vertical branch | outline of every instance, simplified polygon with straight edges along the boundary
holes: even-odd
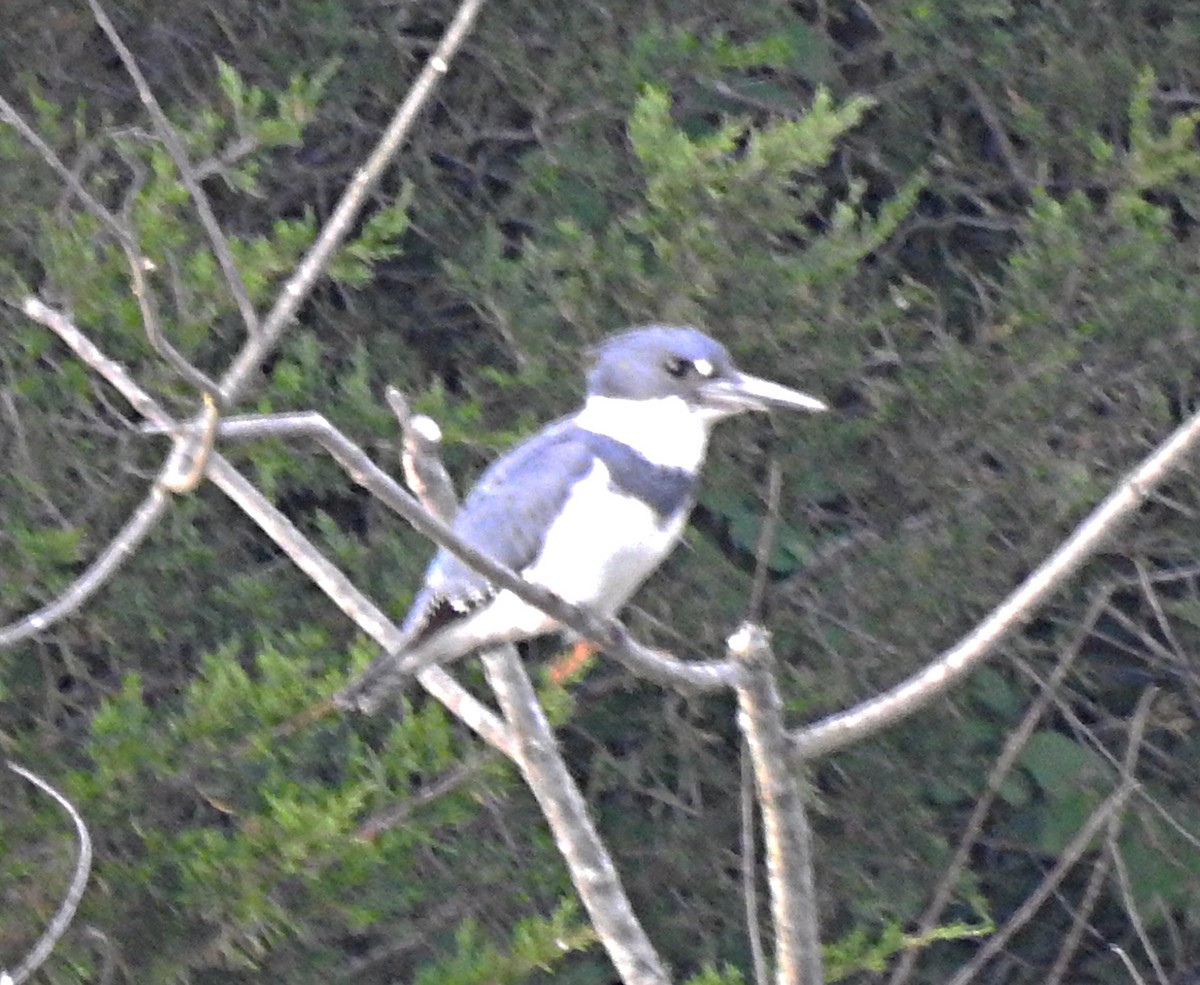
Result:
[[[739,721],[752,761],[761,809],[775,939],[777,985],[821,985],[823,978],[812,856],[812,837],[799,787],[790,770],[789,741],[783,720],[782,703],[775,680],[775,662],[766,633],[759,627],[746,622],[727,640],[730,653],[746,672],[738,687]]]
[[[758,911],[757,873],[754,800],[754,774],[744,740],[740,753],[740,783],[742,879],[747,929],[756,985],[768,985],[768,972]]]
[[[770,565],[770,558],[775,546],[780,519],[780,503],[782,488],[782,469],[777,459],[773,457],[769,465],[765,514],[756,547],[756,562],[746,620],[752,623],[761,623]]]
[[[581,900],[624,985],[669,985],[669,976],[633,911],[614,865],[590,817],[586,803],[560,755],[552,729],[514,647],[509,645],[485,652],[482,657],[489,682],[512,731],[517,748],[517,762],[550,827]]]

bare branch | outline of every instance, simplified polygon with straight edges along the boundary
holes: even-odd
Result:
[[[1159,985],[1167,985],[1169,980],[1161,961],[1147,931],[1136,901],[1131,879],[1120,844],[1123,815],[1119,814],[1111,818],[1106,835],[1106,850],[1116,876],[1123,904],[1136,935],[1155,972],[1156,979]],[[1122,764],[1122,775],[1128,778],[1133,776],[1140,748],[1140,738],[1143,733],[1150,709],[1158,689],[1150,686],[1142,693],[1134,713],[1131,735]]]
[[[559,753],[553,733],[513,645],[507,645],[481,654],[489,683],[511,727],[517,748],[515,758],[548,823],[582,902],[624,985],[667,985],[671,979],[632,910],[617,872],[591,819],[584,800]]]
[[[132,155],[121,153],[122,158],[135,176],[124,194],[118,239],[129,268],[133,294],[138,303],[146,336],[152,347],[176,372],[180,377],[200,393],[212,398],[216,395],[216,384],[202,371],[188,360],[172,345],[163,332],[156,297],[146,276],[155,269],[155,264],[140,250],[133,215],[137,197],[144,183],[149,170]]]
[[[177,434],[171,455],[162,470],[157,484],[176,494],[186,494],[194,490],[203,478],[208,460],[213,450],[219,422],[219,410],[211,393],[205,392],[203,396],[204,409],[201,419],[192,423]]]
[[[999,792],[1050,706],[1054,696],[1067,677],[1097,621],[1107,608],[1111,595],[1110,590],[1091,605],[1086,616],[1056,665],[1053,672],[1015,730],[1010,733],[963,828],[954,853],[935,889],[931,900],[918,921],[916,936],[922,937],[932,932],[939,922],[963,873],[966,869],[980,833]],[[917,961],[919,951],[910,948],[901,955],[888,981],[888,985],[905,985]]]
[[[746,911],[746,922],[756,985],[767,985],[768,977],[767,964],[758,911],[757,872],[755,828],[756,824],[753,769],[746,744],[743,739],[740,757],[740,788],[739,792],[741,840],[740,848],[744,907]]]
[[[792,754],[809,760],[845,747],[911,715],[957,684],[960,680],[982,663],[1004,639],[1025,623],[1101,545],[1123,523],[1129,520],[1170,471],[1180,465],[1200,439],[1200,411],[1183,422],[1172,434],[1119,483],[1115,489],[1027,579],[965,637],[925,668],[889,691],[844,712],[837,713],[792,734]]]
[[[288,518],[264,497],[254,485],[219,454],[210,459],[207,477],[238,505],[343,612],[384,647],[392,648],[399,645],[400,633],[390,619],[361,593],[346,576],[322,555]],[[488,742],[507,754],[512,755],[512,742],[498,717],[478,701],[449,675],[439,668],[432,668],[420,674],[417,680],[470,728]]]
[[[179,172],[181,181],[191,197],[198,217],[220,266],[228,288],[240,312],[249,335],[254,338],[259,332],[259,320],[249,296],[245,283],[231,253],[228,242],[212,209],[209,201],[187,157],[186,150],[155,97],[131,52],[125,44],[98,0],[87,0],[94,18],[113,46],[153,121],[156,131],[166,147]]]
[[[782,489],[782,468],[773,456],[769,464],[765,515],[756,547],[755,571],[745,622],[761,623],[771,556],[775,546],[780,518],[780,501]]]
[[[128,231],[84,186],[74,171],[66,166],[53,150],[2,95],[0,95],[0,120],[12,126],[30,146],[34,148],[53,171],[58,175],[86,209],[96,218],[120,241],[127,235]]]
[[[403,434],[402,464],[409,488],[430,513],[451,524],[458,509],[458,499],[453,482],[440,456],[441,430],[434,420],[424,415],[414,415],[404,395],[397,388],[389,386],[385,393],[386,399],[401,425]]]
[[[51,169],[60,176],[85,208],[106,227],[122,249],[129,268],[133,294],[138,302],[148,340],[157,353],[186,381],[202,393],[218,396],[216,384],[174,348],[162,333],[154,297],[145,276],[153,265],[141,253],[128,216],[123,220],[114,215],[85,188],[76,173],[66,166],[54,151],[7,101],[0,95],[0,119],[12,126],[39,154]],[[133,192],[126,196],[127,203],[132,202]],[[135,189],[140,183],[135,174]]]
[[[775,679],[776,665],[766,632],[756,625],[745,623],[727,640],[731,654],[747,672],[738,688],[739,722],[752,762],[762,817],[775,939],[776,981],[779,985],[820,985],[824,981],[817,915],[811,832],[799,787],[792,773],[793,761],[787,754],[788,740],[783,718],[783,705]]]
[[[278,544],[297,566],[361,628],[387,648],[399,644],[399,632],[388,617],[361,594],[349,580],[311,544],[297,528],[221,455],[213,452],[208,459],[205,474]],[[56,332],[74,352],[120,392],[150,423],[171,433],[177,425],[121,366],[107,357],[65,316],[32,298],[24,302],[22,310]],[[421,675],[418,679],[472,730],[507,754],[512,745],[500,720],[443,671],[436,669]],[[383,476],[401,497],[408,499],[389,477]],[[383,475],[365,455],[354,449],[377,472]]]
[[[476,20],[485,0],[464,0],[433,54],[428,60],[367,161],[357,170],[318,238],[282,289],[275,304],[263,321],[261,332],[244,347],[223,379],[221,390],[227,404],[232,404],[256,372],[262,360],[274,345],[312,289],[327,264],[350,230],[369,193],[378,181],[383,171],[406,140],[408,132]]]
[[[62,794],[39,776],[10,761],[9,768],[55,800],[69,816],[75,826],[79,842],[79,848],[74,874],[63,901],[47,929],[30,952],[13,973],[0,973],[0,980],[13,985],[21,985],[42,965],[72,921],[89,879],[92,859],[92,843],[85,823],[71,802]]]
[[[223,439],[273,438],[302,436],[319,442],[343,468],[349,476],[431,541],[451,552],[485,576],[594,643],[640,678],[685,692],[700,693],[733,687],[740,678],[741,670],[731,661],[681,661],[666,653],[635,642],[619,621],[566,602],[541,586],[532,584],[461,539],[451,528],[426,511],[356,445],[317,412],[302,412],[293,414],[247,415],[222,420],[218,434]]]
[[[167,490],[155,484],[119,533],[115,536],[81,576],[47,605],[0,629],[0,650],[8,648],[43,631],[74,612],[112,577],[125,561],[130,558],[164,513],[171,499]]]
[[[360,824],[356,830],[355,836],[367,840],[372,840],[384,832],[403,824],[421,807],[438,800],[484,773],[489,766],[499,762],[499,757],[496,749],[488,749],[469,758],[434,782],[409,795],[398,805],[379,811]]]
[[[75,611],[113,576],[120,567],[136,550],[161,518],[170,502],[168,491],[177,487],[186,492],[189,475],[192,482],[198,481],[207,453],[211,448],[211,434],[206,437],[189,433],[178,438],[158,481],[123,527],[79,578],[49,604],[0,630],[0,649],[7,648],[42,631]],[[136,384],[123,366],[105,356],[64,315],[29,297],[21,308],[27,316],[53,330],[90,366],[122,393],[143,416],[152,417],[167,427],[174,428],[174,423]],[[216,427],[215,410],[210,401],[211,426]]]
[[[378,177],[402,144],[409,129],[468,33],[484,0],[465,0],[377,146],[344,193],[329,222],[285,286],[260,331],[252,333],[221,388],[204,386],[219,406],[232,400],[279,337],[347,233]],[[76,585],[77,597],[61,600],[17,624],[23,637],[70,612],[106,580],[163,513],[166,503],[157,487],[114,544]],[[147,420],[171,432],[176,424],[139,388],[120,365],[108,359],[68,321],[33,297],[22,302],[22,311],[56,331],[84,359],[125,396]],[[0,97],[0,118],[16,128],[41,155],[86,207],[113,233],[126,250],[135,276],[135,292],[146,303],[151,295],[144,289],[138,293],[136,284],[140,261],[129,230],[93,197],[78,178],[7,102]],[[444,699],[489,735],[489,740],[504,745],[503,731],[495,717],[440,670],[428,676],[433,688],[444,693]],[[167,478],[174,485],[179,474],[174,460]],[[107,18],[97,4],[92,7],[103,28]],[[394,631],[389,622],[383,637],[378,637],[386,646]],[[208,444],[202,444],[197,460],[202,466]],[[126,49],[122,55],[136,73],[137,69]],[[236,474],[222,459],[220,471]],[[168,125],[163,139],[176,139]],[[202,211],[203,194],[193,196]],[[158,109],[151,94],[148,108]],[[304,539],[293,528],[298,546]],[[123,46],[111,31],[114,43]],[[153,319],[146,324],[153,331]]]

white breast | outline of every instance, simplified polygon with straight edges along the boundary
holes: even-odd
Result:
[[[686,511],[664,523],[646,503],[617,491],[603,462],[596,460],[587,475],[577,483],[564,509],[549,529],[539,560],[523,572],[526,578],[551,590],[566,601],[614,616],[676,545],[687,521]],[[477,632],[500,632],[511,639],[542,634],[559,628],[553,621],[505,589],[480,617]]]
[[[653,509],[639,499],[617,492],[605,465],[597,459],[589,473],[575,487],[566,507],[549,529],[540,559],[526,571],[526,577],[547,587],[567,601],[596,608],[611,615],[618,611],[676,545],[687,519],[685,514],[663,523]]]

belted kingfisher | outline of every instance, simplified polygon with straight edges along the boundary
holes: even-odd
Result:
[[[595,348],[584,407],[553,423],[503,456],[486,470],[463,504],[452,527],[467,543],[567,601],[610,616],[616,614],[677,544],[692,507],[711,428],[716,422],[740,412],[778,407],[818,412],[828,406],[812,396],[739,371],[725,346],[691,327],[648,326],[619,333]],[[371,713],[410,675],[490,645],[521,640],[560,630],[562,625],[506,590],[500,590],[444,548],[431,562],[423,584],[402,626],[404,643],[398,650],[380,655],[336,697],[337,704]]]

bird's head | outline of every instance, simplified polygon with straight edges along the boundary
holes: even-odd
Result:
[[[588,375],[588,396],[633,401],[654,401],[678,397],[691,412],[708,424],[745,411],[765,411],[775,408],[820,412],[829,409],[824,402],[812,396],[738,370],[725,346],[692,327],[651,326],[632,329],[609,338],[593,350],[594,363]]]

